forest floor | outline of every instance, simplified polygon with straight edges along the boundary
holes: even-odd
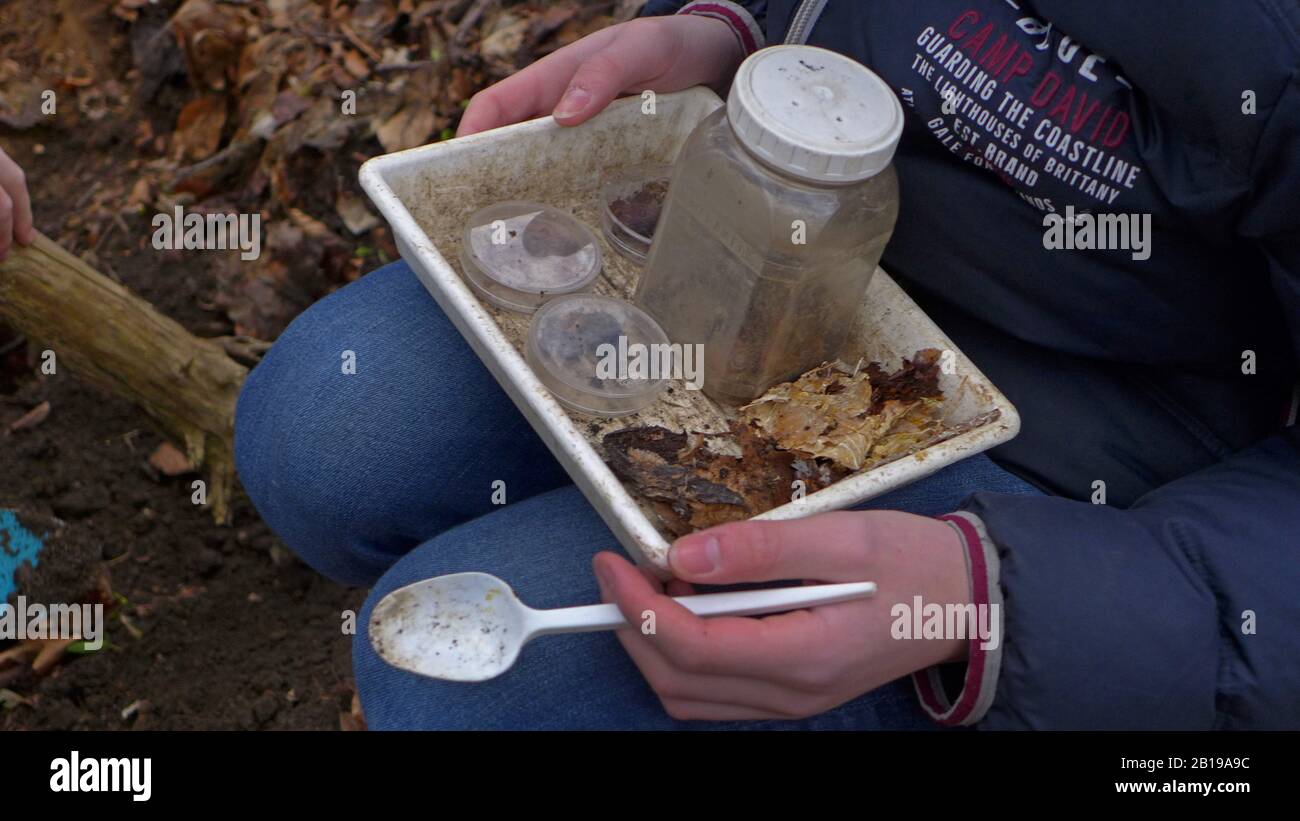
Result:
[[[356,182],[357,168],[372,156],[449,137],[472,93],[546,53],[633,12],[638,2],[509,2],[505,0],[59,0],[0,4],[0,144],[26,171],[39,229],[201,337],[244,335],[270,341],[308,304],[397,256],[389,231],[369,208]],[[72,373],[41,374],[40,345],[0,326],[0,506],[47,543],[22,592],[38,601],[94,600],[110,603],[107,645],[93,653],[64,653],[52,665],[0,664],[0,729],[363,729],[355,698],[344,613],[359,607],[365,592],[331,584],[295,559],[239,494],[231,526],[219,526],[191,500],[191,477],[165,460],[171,448],[136,407],[81,384]],[[155,250],[151,219],[180,205],[190,212],[261,213],[265,233],[259,260],[243,263],[238,252]],[[53,90],[54,112],[42,107]]]

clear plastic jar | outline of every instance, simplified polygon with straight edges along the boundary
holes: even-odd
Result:
[[[726,108],[713,113],[698,126],[679,156],[650,254],[636,291],[635,302],[657,320],[674,343],[704,345],[703,389],[711,398],[729,404],[746,404],[771,386],[839,356],[855,322],[868,284],[893,230],[898,211],[898,186],[891,162],[903,125],[902,106],[886,84],[863,66],[841,55],[805,45],[765,49],[748,59],[738,73]]]

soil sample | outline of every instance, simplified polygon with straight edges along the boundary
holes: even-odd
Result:
[[[614,176],[603,188],[602,226],[610,245],[623,256],[642,265],[648,256],[669,189],[671,168],[664,166],[638,166]]]

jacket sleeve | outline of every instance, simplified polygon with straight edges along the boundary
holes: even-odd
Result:
[[[972,554],[983,548],[995,566],[985,577],[999,584],[1004,628],[1000,647],[991,653],[975,652],[962,695],[949,702],[932,670],[917,675],[917,687],[935,717],[995,728],[1300,728],[1300,536],[1300,428],[1294,426],[1290,427],[1216,465],[1150,492],[1127,510],[1051,497],[976,493],[952,519],[964,521]],[[1298,70],[1274,107],[1250,164],[1253,193],[1238,225],[1239,236],[1259,249],[1269,268],[1273,293],[1286,315],[1295,353],[1300,356],[1300,157],[1300,74]]]
[[[697,0],[691,3],[684,0],[650,0],[641,10],[641,16],[660,16],[676,14],[693,14],[721,20],[729,25],[747,56],[766,46],[765,29],[767,9],[767,0],[743,0],[737,3],[730,0]]]

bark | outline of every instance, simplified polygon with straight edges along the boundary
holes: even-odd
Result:
[[[228,523],[234,475],[233,454],[233,425],[236,400],[247,369],[230,358],[218,342],[195,337],[176,322],[156,311],[151,305],[41,235],[30,247],[14,246],[7,261],[0,262],[0,319],[56,354],[58,364],[106,392],[131,400],[148,413],[172,439],[183,444],[191,464],[207,476],[207,503],[217,522]]]

